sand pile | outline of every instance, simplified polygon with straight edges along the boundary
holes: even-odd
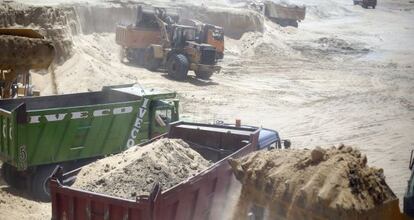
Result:
[[[398,201],[393,193],[386,183],[382,169],[367,167],[367,158],[357,150],[350,147],[341,146],[325,150],[319,147],[313,150],[277,150],[256,152],[237,160],[232,160],[231,164],[237,179],[243,183],[242,191],[235,214],[234,219],[242,219],[250,210],[252,204],[265,208],[268,219],[356,219],[360,218],[375,219],[393,219],[399,212]]]
[[[135,146],[120,154],[105,158],[82,168],[73,187],[104,194],[130,199],[134,199],[140,195],[148,195],[153,187],[154,183],[159,182],[163,189],[167,189],[195,175],[208,167],[211,164],[195,151],[191,149],[187,143],[180,139],[161,139],[143,147]]]

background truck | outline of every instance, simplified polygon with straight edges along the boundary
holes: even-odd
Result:
[[[353,0],[353,4],[356,5],[361,5],[362,7],[367,9],[368,7],[372,7],[374,10],[377,4],[377,0]]]
[[[104,87],[102,91],[75,94],[0,100],[0,158],[3,163],[2,174],[7,183],[12,186],[28,188],[36,199],[46,201],[49,197],[49,192],[46,181],[57,164],[61,165],[67,171],[78,167],[94,159],[110,154],[121,152],[127,148],[166,132],[168,123],[178,120],[178,101],[174,92],[163,92],[125,85],[126,86]]]
[[[214,162],[210,167],[198,174],[168,189],[162,189],[159,184],[155,184],[149,196],[138,196],[135,201],[76,189],[65,185],[64,180],[74,178],[76,171],[64,174],[57,171],[51,180],[52,219],[56,220],[63,219],[124,219],[147,220],[174,220],[223,219],[222,215],[231,208],[228,199],[232,193],[231,189],[235,184],[239,184],[235,179],[228,161],[230,157],[236,158],[253,151],[274,146],[281,147],[281,141],[276,131],[251,127],[241,127],[225,125],[214,125],[179,122],[170,125],[169,132],[157,138],[180,138],[187,142],[205,158]]]
[[[162,68],[167,69],[168,75],[172,78],[178,80],[185,80],[189,70],[193,70],[198,78],[209,79],[213,73],[221,69],[217,64],[218,57],[216,54],[216,48],[209,44],[197,42],[197,28],[192,26],[178,25],[178,15],[171,13],[164,8],[143,7],[139,5],[137,15],[137,20],[135,26],[126,26],[118,25],[116,31],[116,43],[123,47],[126,58],[131,61],[143,66],[152,71]]]
[[[265,1],[264,4],[264,13],[266,17],[283,27],[289,26],[298,27],[298,22],[299,22],[305,19],[306,11],[306,7],[302,6],[292,5],[285,5],[279,4],[269,1]]]

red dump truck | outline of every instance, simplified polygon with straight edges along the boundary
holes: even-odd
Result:
[[[155,184],[149,196],[138,196],[135,201],[91,192],[73,188],[66,185],[76,176],[77,170],[64,174],[57,168],[50,182],[52,209],[52,219],[75,219],[79,220],[88,219],[171,220],[223,219],[222,213],[229,213],[230,205],[227,199],[231,193],[231,189],[234,184],[239,184],[235,179],[227,160],[231,157],[236,158],[256,150],[272,147],[281,148],[281,141],[276,131],[251,127],[239,127],[228,125],[214,125],[180,122],[170,124],[168,133],[153,139],[149,143],[157,139],[165,137],[170,138],[179,138],[191,144],[194,149],[207,159],[216,162],[208,168],[197,175],[170,188],[164,190],[160,185]]]

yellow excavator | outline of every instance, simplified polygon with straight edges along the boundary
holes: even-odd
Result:
[[[38,95],[38,92],[33,91],[31,83],[31,79],[29,70],[33,69],[37,70],[42,69],[47,69],[54,59],[55,53],[54,47],[51,41],[47,40],[40,34],[34,30],[30,29],[22,29],[0,28],[0,98],[3,99],[14,98],[26,96]]]

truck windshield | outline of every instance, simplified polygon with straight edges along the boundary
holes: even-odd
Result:
[[[171,122],[172,116],[172,110],[170,109],[157,109],[155,113],[155,119],[157,128],[158,127],[165,127]]]
[[[216,40],[222,40],[224,39],[224,35],[222,31],[218,29],[215,29],[212,33],[213,38]]]
[[[189,41],[195,41],[196,33],[195,29],[184,29],[183,31],[183,35],[186,40]]]

